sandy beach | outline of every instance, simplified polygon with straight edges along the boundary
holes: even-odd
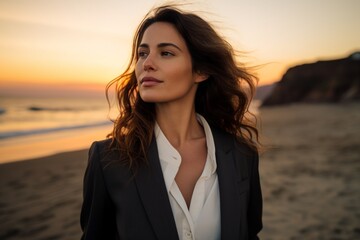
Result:
[[[275,240],[316,239],[360,239],[360,126],[360,103],[343,103],[334,105],[323,104],[311,105],[293,105],[260,109],[264,142],[268,147],[261,155],[260,171],[264,200],[264,228],[261,234],[261,239]],[[87,149],[67,152],[40,158],[0,164],[0,239],[48,240],[53,239],[79,239],[81,234],[79,223],[79,217],[82,198],[82,181],[87,159]]]
[[[261,176],[264,199],[264,228],[261,235],[264,239],[282,240],[297,239],[315,239],[319,240],[340,239],[360,239],[360,146],[360,103],[344,103],[336,105],[296,105],[261,109],[261,115],[263,123],[263,133],[267,138],[266,142],[272,145],[261,157]]]
[[[41,239],[80,239],[79,217],[81,204],[82,190],[82,178],[86,164],[87,150],[81,150],[67,153],[63,153],[47,157],[31,160],[0,165],[0,192],[1,196],[0,205],[0,239],[26,239],[30,240]]]

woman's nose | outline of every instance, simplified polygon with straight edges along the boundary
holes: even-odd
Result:
[[[143,63],[144,72],[145,71],[149,71],[154,70],[156,69],[153,57],[151,54],[149,54]]]

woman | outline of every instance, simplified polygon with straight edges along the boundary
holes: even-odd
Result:
[[[162,6],[150,12],[141,23],[134,37],[132,59],[126,71],[109,85],[115,84],[120,111],[110,139],[93,143],[89,153],[89,161],[84,180],[84,200],[81,213],[82,239],[160,239],[164,240],[181,239],[258,239],[257,235],[262,227],[262,199],[258,174],[257,131],[254,123],[247,118],[249,105],[254,89],[254,77],[235,61],[234,52],[230,45],[218,35],[210,25],[199,16],[181,11],[171,6]]]

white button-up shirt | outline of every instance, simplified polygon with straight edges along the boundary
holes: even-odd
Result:
[[[220,200],[218,180],[216,169],[217,167],[215,155],[215,145],[211,130],[208,124],[204,118],[198,114],[197,119],[204,129],[206,137],[207,151],[207,156],[205,165],[201,175],[196,183],[192,196],[189,209],[176,183],[175,178],[181,163],[181,157],[177,150],[171,145],[161,130],[158,124],[155,124],[155,133],[160,161],[169,198],[177,229],[180,240],[190,239],[201,240],[216,240],[220,239],[221,226],[220,219]]]

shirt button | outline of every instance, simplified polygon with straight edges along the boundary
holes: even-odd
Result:
[[[192,237],[191,232],[187,231],[186,230],[185,235],[187,239],[191,239]]]

